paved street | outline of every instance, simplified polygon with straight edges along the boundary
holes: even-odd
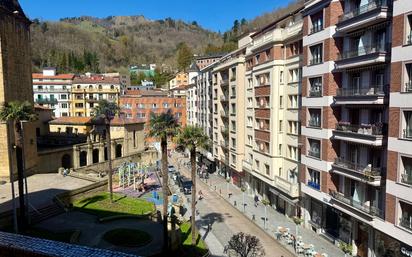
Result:
[[[275,257],[289,257],[294,256],[272,237],[266,233],[258,226],[252,222],[240,212],[235,209],[217,193],[212,191],[207,185],[198,180],[197,186],[198,190],[202,190],[204,196],[204,200],[198,201],[197,208],[200,214],[197,218],[197,222],[202,232],[209,222],[212,224],[212,230],[204,236],[206,242],[210,248],[213,256],[227,256],[223,254],[223,246],[226,245],[232,235],[239,232],[245,232],[257,236],[260,240],[266,252],[266,256]],[[181,172],[189,177],[189,170],[185,167],[181,166]],[[177,167],[176,159],[172,158],[171,163]]]
[[[213,227],[213,231],[220,242],[226,243],[228,239],[228,231],[242,231],[254,234],[260,238],[263,243],[269,245],[267,249],[267,256],[291,256],[290,253],[282,253],[278,249],[285,251],[282,247],[287,247],[290,252],[294,252],[292,247],[283,243],[279,247],[279,242],[274,238],[274,234],[278,226],[289,228],[292,234],[296,235],[296,225],[292,220],[279,213],[271,207],[267,207],[267,214],[268,220],[266,230],[263,230],[264,226],[264,207],[261,203],[258,207],[254,207],[254,201],[252,196],[245,194],[246,209],[244,214],[242,205],[243,201],[242,193],[240,189],[232,184],[228,184],[222,177],[212,174],[208,180],[201,180],[197,178],[197,185],[202,191],[205,196],[205,200],[200,201],[198,206],[201,216],[205,216],[205,213],[214,213],[214,216],[223,219],[228,228]],[[301,236],[304,243],[315,245],[315,250],[320,253],[326,253],[330,256],[337,257],[342,257],[346,255],[337,247],[321,236],[312,231],[299,226],[297,231],[299,236]],[[272,251],[278,250],[280,255],[269,255],[269,249],[276,248]],[[255,222],[252,222],[253,215],[255,215]],[[228,199],[228,192],[232,194]],[[189,176],[189,172],[185,175]],[[187,170],[184,167],[183,171]]]

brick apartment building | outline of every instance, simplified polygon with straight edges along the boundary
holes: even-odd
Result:
[[[408,62],[412,60],[411,49],[411,22],[412,2],[407,0],[389,1],[365,1],[305,0],[303,43],[304,48],[301,121],[302,121],[301,144],[301,163],[300,176],[304,224],[333,241],[342,242],[352,245],[352,254],[359,257],[410,256],[412,241],[411,153],[412,146],[410,139],[412,117],[411,112],[410,80],[411,68]]]

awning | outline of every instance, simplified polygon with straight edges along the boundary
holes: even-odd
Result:
[[[299,201],[299,199],[297,198],[292,199],[278,191],[278,190],[272,187],[268,189],[270,190],[269,191],[273,194],[277,196],[283,200],[288,202],[294,205],[298,203]]]

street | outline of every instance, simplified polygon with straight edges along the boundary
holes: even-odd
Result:
[[[197,179],[197,189],[202,191],[204,199],[198,201],[197,208],[199,212],[199,216],[196,217],[198,226],[200,228],[205,228],[210,223],[212,224],[212,228],[210,232],[218,241],[221,245],[208,245],[211,251],[213,256],[226,256],[223,252],[223,246],[226,245],[232,235],[241,232],[248,233],[255,236],[260,239],[266,254],[266,256],[275,257],[285,257],[294,256],[274,239],[247,218],[240,212],[225,201],[222,197],[199,179]],[[190,178],[190,172],[185,165],[180,165],[180,173]],[[172,157],[169,162],[178,168],[177,159]],[[207,238],[209,235],[205,234],[207,244],[208,243]]]

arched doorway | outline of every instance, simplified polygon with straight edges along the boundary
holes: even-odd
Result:
[[[66,169],[72,168],[71,160],[71,156],[68,154],[66,154],[62,156],[61,163],[61,167],[65,168]]]
[[[118,158],[122,157],[122,146],[121,144],[117,144],[116,147],[116,152],[115,157]]]
[[[93,160],[93,163],[99,163],[99,149],[93,149],[93,153],[92,151],[93,157],[92,155],[93,159],[92,157]]]
[[[81,151],[80,154],[80,167],[86,166],[87,164],[87,152],[85,151]]]

